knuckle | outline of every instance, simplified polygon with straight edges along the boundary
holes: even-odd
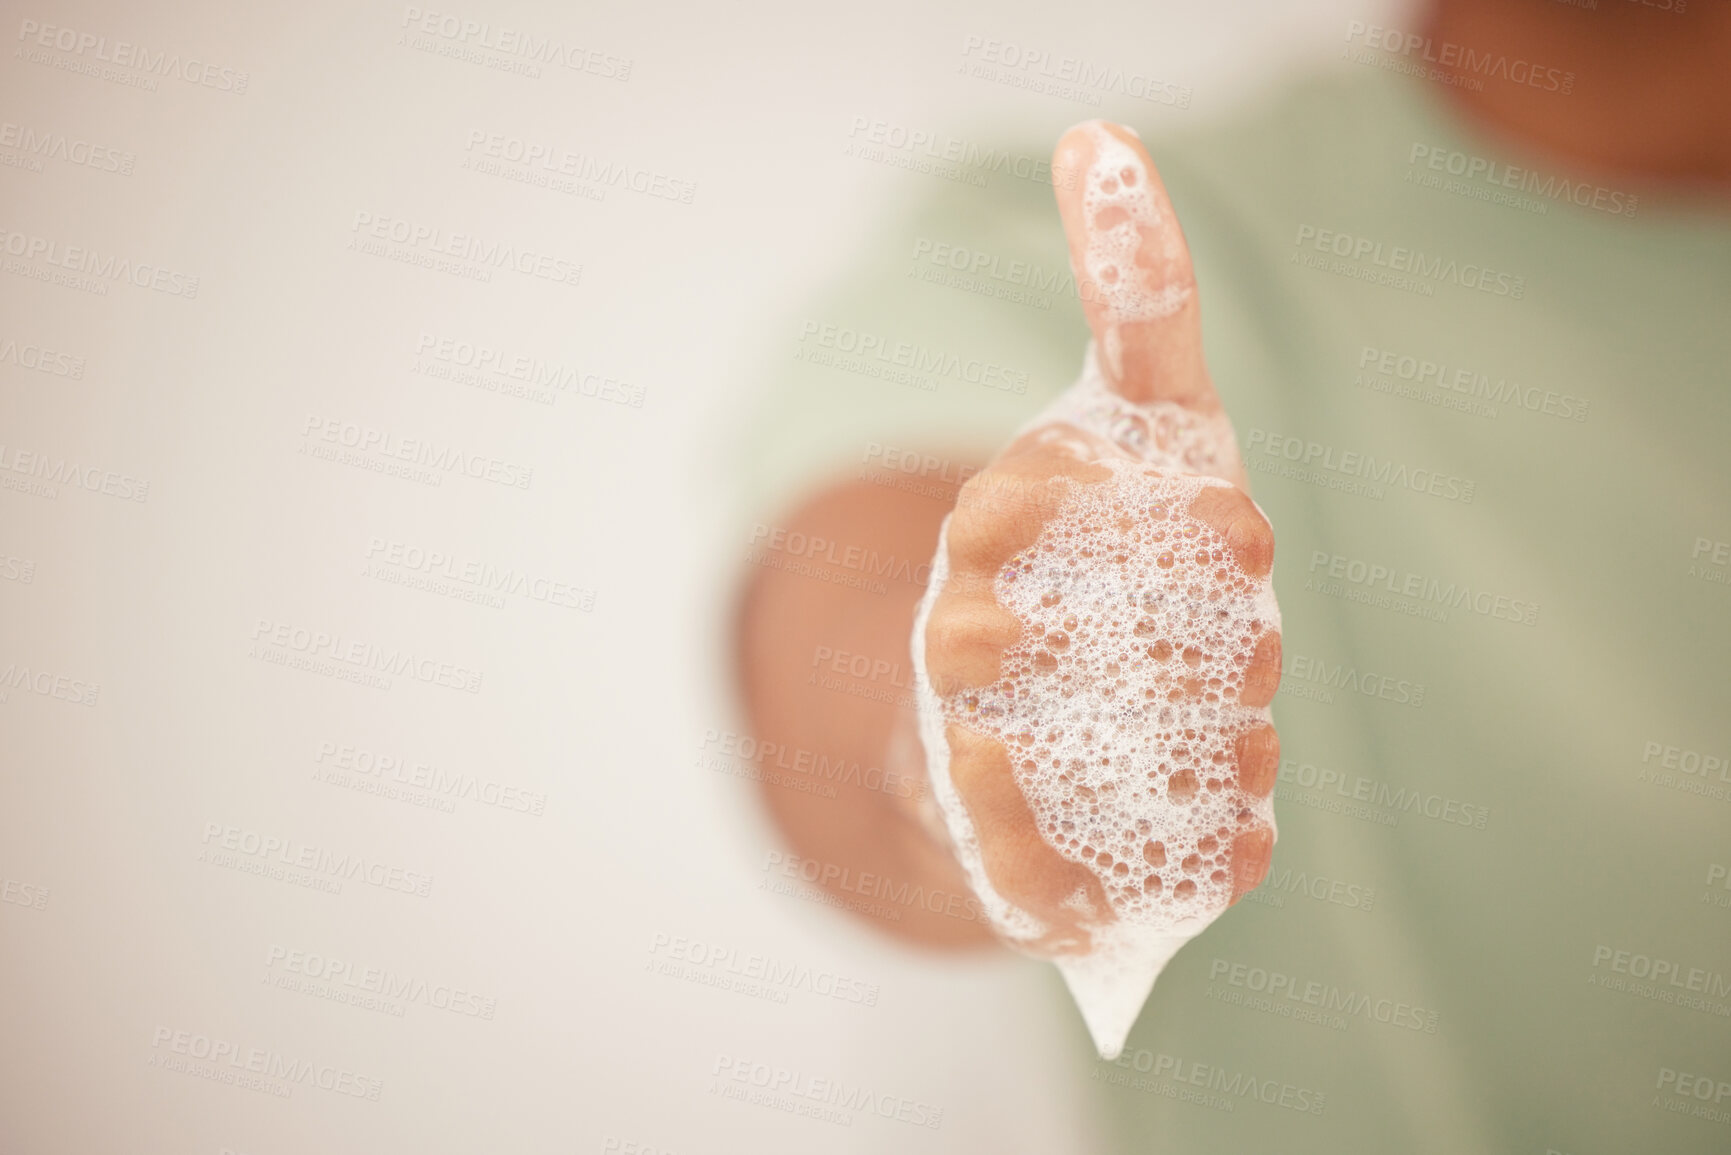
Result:
[[[1273,725],[1261,724],[1240,735],[1235,745],[1239,784],[1243,790],[1258,796],[1265,795],[1273,786],[1279,770],[1280,745],[1278,735]]]
[[[1019,638],[1020,626],[1013,615],[991,603],[982,604],[979,599],[947,594],[940,596],[927,623],[926,654],[928,673],[936,688],[945,689],[984,685],[996,680],[1000,673],[1002,653]]]
[[[1045,478],[1033,475],[1026,471],[1001,468],[988,471],[972,478],[959,497],[958,508],[976,512],[985,520],[995,522],[1043,510],[1046,501],[1048,485]]]
[[[1001,542],[1003,535],[1000,520],[978,504],[960,503],[951,518],[946,534],[950,568],[955,571],[987,570],[996,568],[1003,550]]]
[[[1233,486],[1211,488],[1198,495],[1192,505],[1191,514],[1206,522],[1224,537],[1240,567],[1250,576],[1258,578],[1268,575],[1272,567],[1274,548],[1274,537],[1271,525],[1245,491]]]
[[[994,573],[1016,552],[1034,543],[1053,510],[1040,485],[1031,484],[1013,475],[996,473],[974,489],[965,486],[946,533],[951,570]],[[978,476],[968,484],[975,486]]]
[[[1281,677],[1281,634],[1277,631],[1270,631],[1259,640],[1244,673],[1244,683],[1239,695],[1240,705],[1255,707],[1265,706],[1271,703],[1278,689]]]
[[[1240,897],[1260,884],[1265,877],[1271,862],[1274,839],[1272,830],[1265,826],[1259,826],[1236,836],[1232,850],[1235,895]]]
[[[1272,529],[1267,520],[1250,499],[1239,491],[1242,503],[1241,507],[1235,510],[1226,527],[1225,536],[1241,567],[1252,576],[1263,576],[1271,570],[1274,551],[1274,538]]]

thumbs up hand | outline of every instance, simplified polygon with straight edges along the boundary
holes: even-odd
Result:
[[[1262,880],[1276,837],[1270,797],[1280,752],[1267,709],[1280,679],[1279,617],[1270,584],[1273,531],[1249,496],[1233,433],[1203,362],[1197,292],[1188,251],[1159,176],[1133,132],[1091,121],[1064,134],[1053,162],[1080,177],[1057,197],[1092,341],[1082,378],[965,486],[939,543],[929,590],[914,632],[915,663],[922,671],[922,728],[934,785],[957,850],[1000,935],[1028,952],[1064,961],[1116,948],[1131,934],[1161,934],[1181,943]]]

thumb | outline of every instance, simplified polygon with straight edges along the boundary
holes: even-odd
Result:
[[[1106,383],[1127,400],[1140,403],[1170,400],[1204,416],[1221,411],[1203,360],[1198,299],[1190,256],[1165,188],[1148,155],[1132,129],[1097,119],[1073,126],[1059,140],[1052,163],[1053,171],[1068,174],[1069,180],[1054,187],[1068,242],[1072,269]]]

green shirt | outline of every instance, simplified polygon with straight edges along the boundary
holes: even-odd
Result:
[[[1183,950],[1160,978],[1120,1061],[1099,1062],[1075,1016],[1075,1071],[1092,1084],[1126,1151],[1722,1152],[1731,1141],[1731,441],[1731,226],[1513,157],[1454,118],[1433,86],[1366,69],[1282,92],[1277,102],[1181,141],[1149,140],[1196,259],[1208,360],[1275,535],[1285,660],[1275,711],[1283,746],[1275,862],[1264,885]],[[914,214],[874,238],[840,288],[789,328],[794,357],[775,374],[743,470],[754,520],[769,522],[825,479],[888,463],[914,484],[986,456],[1076,373],[1087,337],[1049,187],[999,171],[982,187],[909,176],[931,189]]]

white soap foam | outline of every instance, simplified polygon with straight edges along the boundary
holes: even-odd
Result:
[[[1235,744],[1246,732],[1271,723],[1271,712],[1238,704],[1255,645],[1281,625],[1270,579],[1245,574],[1222,535],[1189,512],[1197,495],[1242,472],[1235,438],[1224,412],[1200,415],[1173,402],[1131,403],[1108,388],[1097,358],[1104,356],[1120,376],[1119,324],[1167,316],[1183,306],[1191,290],[1168,279],[1183,254],[1177,231],[1164,227],[1148,174],[1134,150],[1093,123],[1094,158],[1082,196],[1089,229],[1083,270],[1108,310],[1103,351],[1090,345],[1079,380],[1024,428],[1107,470],[1104,482],[1071,485],[1066,499],[1033,545],[1011,559],[995,579],[994,598],[1021,622],[1020,639],[1003,653],[997,683],[938,696],[926,673],[925,636],[930,612],[949,576],[946,519],[911,638],[920,728],[933,789],[956,851],[996,931],[1012,944],[1048,953],[1061,969],[1103,1058],[1116,1058],[1158,975],[1174,954],[1226,909],[1233,890],[1232,840],[1241,832],[1275,825],[1271,799],[1251,796],[1237,786]],[[1042,918],[1003,897],[988,878],[977,832],[951,778],[946,727],[955,724],[1001,742],[1042,838],[1062,859],[1089,870],[1106,902],[1099,908],[1085,886],[1063,904],[1086,937],[1052,938]]]
[[[1068,424],[1110,442],[1126,453],[1160,469],[1222,478],[1243,472],[1234,432],[1223,410],[1205,416],[1173,401],[1130,402],[1109,387],[1099,367],[1095,345],[1090,344],[1079,379],[1050,403],[1018,436],[1035,429],[1052,430]],[[1091,444],[1078,437],[1073,440],[1078,454],[1092,461],[1104,456]]]

